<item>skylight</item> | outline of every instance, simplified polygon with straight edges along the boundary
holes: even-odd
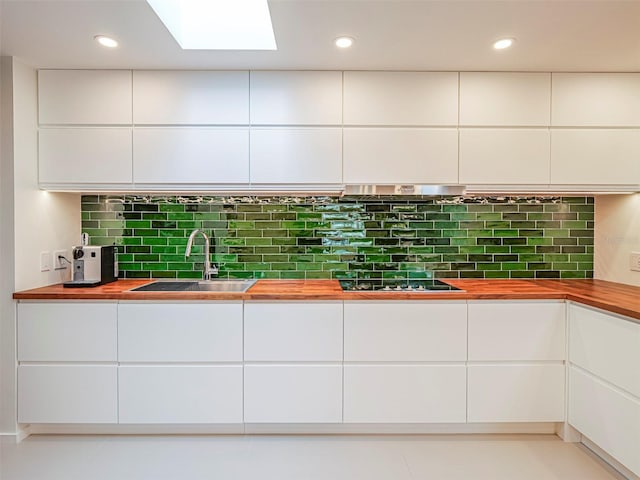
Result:
[[[182,49],[227,50],[273,50],[277,49],[267,0],[146,0],[176,40]]]

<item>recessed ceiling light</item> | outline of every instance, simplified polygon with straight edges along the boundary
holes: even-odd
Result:
[[[352,46],[355,40],[351,37],[346,36],[342,36],[335,39],[335,45],[340,48],[348,48]]]
[[[182,49],[219,50],[276,50],[277,48],[267,0],[146,0]]]
[[[493,48],[499,50],[505,49],[511,47],[515,41],[515,39],[513,38],[504,38],[498,40],[493,44]]]
[[[98,35],[94,37],[94,41],[95,40],[103,46],[111,48],[114,48],[118,46],[118,42],[114,39],[103,35]]]

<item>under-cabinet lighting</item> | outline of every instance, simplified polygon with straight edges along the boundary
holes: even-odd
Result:
[[[183,50],[184,49],[223,50],[276,50],[277,48],[267,0],[146,0]]]

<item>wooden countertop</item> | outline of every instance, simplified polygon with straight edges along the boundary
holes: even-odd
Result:
[[[640,320],[640,288],[601,280],[503,280],[443,279],[448,283],[462,289],[461,292],[398,293],[394,292],[342,292],[338,280],[260,280],[245,293],[217,292],[130,292],[131,289],[153,281],[148,279],[136,280],[122,280],[94,288],[65,288],[59,284],[14,293],[13,298],[20,300],[213,300],[411,300],[536,299],[566,299],[592,306]]]

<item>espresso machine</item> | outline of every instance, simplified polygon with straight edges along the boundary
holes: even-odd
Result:
[[[73,247],[72,274],[72,280],[63,284],[64,287],[89,287],[96,286],[112,282],[118,279],[118,267],[116,257],[116,246],[90,246],[82,245]]]

